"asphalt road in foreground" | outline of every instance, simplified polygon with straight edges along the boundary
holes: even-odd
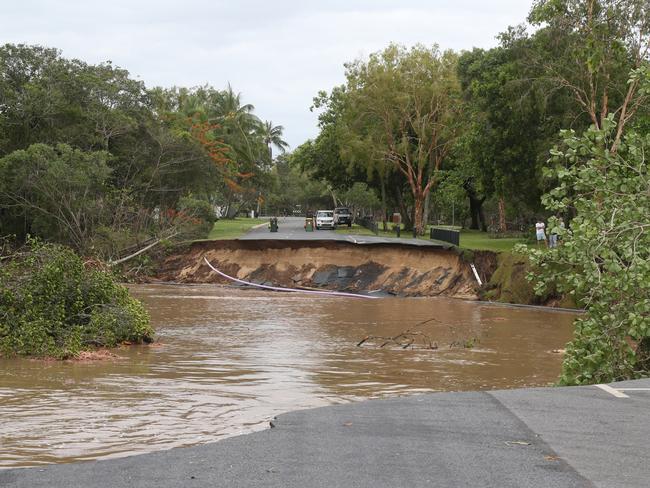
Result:
[[[341,234],[332,230],[315,230],[312,232],[306,232],[304,228],[305,221],[304,217],[279,217],[278,232],[271,233],[267,224],[253,229],[238,239],[251,240],[265,239],[282,240],[334,240],[350,242],[361,245],[366,244],[388,243],[443,248],[447,248],[451,246],[450,244],[425,237],[415,239],[406,237],[404,238],[392,238],[373,236]]]
[[[214,443],[113,460],[0,471],[0,486],[9,488],[175,487],[433,487],[608,487],[649,487],[650,465],[647,461],[647,441],[649,437],[650,379],[612,384],[609,390],[593,386],[569,388],[547,388],[484,392],[444,393],[370,401],[289,413],[274,420],[275,428]]]

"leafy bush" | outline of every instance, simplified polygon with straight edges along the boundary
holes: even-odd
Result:
[[[147,343],[153,341],[153,330],[150,326],[148,314],[140,302],[130,296],[127,289],[116,282],[113,275],[97,266],[86,265],[72,250],[63,246],[30,241],[28,247],[0,260],[0,353],[5,356],[18,355],[64,358],[74,357],[80,352],[97,346],[112,347],[124,342]]]
[[[563,243],[554,250],[529,250],[530,260],[539,267],[538,292],[554,283],[561,292],[569,292],[587,312],[576,321],[575,337],[568,346],[560,381],[564,384],[601,383],[645,376],[650,372],[650,226],[648,216],[650,205],[650,167],[646,158],[650,150],[650,136],[631,133],[624,139],[617,152],[610,151],[613,124],[610,119],[608,130],[599,131],[592,129],[580,138],[571,132],[565,133],[565,150],[553,150],[551,161],[556,164],[551,172],[559,181],[558,186],[545,196],[543,202],[548,209],[559,214],[576,212],[568,230],[561,227],[558,219],[551,219],[549,230],[560,235]]]
[[[194,237],[205,238],[212,228],[217,218],[216,214],[212,206],[208,201],[196,198],[190,195],[183,197],[179,200],[178,207],[179,211],[176,214],[176,219],[183,224],[178,227],[189,237]]]

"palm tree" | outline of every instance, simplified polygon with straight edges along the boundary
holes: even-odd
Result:
[[[251,104],[242,105],[240,92],[236,94],[229,83],[227,89],[221,92],[217,103],[210,112],[210,121],[218,123],[225,142],[231,146],[233,150],[249,163],[253,163],[259,159],[259,151],[258,128],[261,124],[260,120],[253,112],[255,107]]]
[[[289,144],[285,141],[282,138],[284,127],[280,125],[274,126],[271,121],[265,121],[259,128],[259,133],[268,149],[269,160],[273,162],[272,147],[273,145],[283,153],[289,148]]]

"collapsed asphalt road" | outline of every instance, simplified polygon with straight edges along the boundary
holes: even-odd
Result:
[[[525,389],[488,392],[445,393],[363,402],[291,413],[279,416],[274,422],[275,428],[210,444],[112,460],[14,470],[0,471],[0,486],[9,488],[176,487],[460,487],[628,487],[647,487],[650,469],[647,459],[648,422],[647,413],[650,406],[650,379],[613,384],[614,389],[595,387]]]

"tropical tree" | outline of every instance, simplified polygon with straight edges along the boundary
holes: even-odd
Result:
[[[382,152],[384,160],[405,177],[412,195],[414,204],[414,226],[421,235],[424,231],[425,204],[429,193],[437,182],[437,174],[452,148],[460,129],[460,89],[456,74],[457,57],[452,51],[441,52],[437,46],[430,48],[419,46],[408,49],[392,44],[382,52],[372,54],[367,61],[359,60],[346,66],[346,104],[344,112],[345,127],[351,135],[368,142]]]
[[[262,138],[268,149],[268,154],[269,162],[273,161],[272,147],[275,146],[283,155],[289,147],[288,143],[282,139],[284,127],[280,125],[275,125],[275,127],[271,121],[265,121],[260,126],[258,130],[259,134]]]
[[[612,114],[604,122],[602,131],[593,127],[582,136],[566,131],[564,145],[553,150],[550,171],[558,180],[560,184],[544,197],[544,204],[550,212],[565,218],[570,208],[577,211],[568,228],[561,227],[559,218],[550,222],[551,232],[560,234],[562,245],[551,250],[528,250],[538,272],[530,278],[537,281],[540,292],[551,286],[574,296],[578,304],[586,309],[586,314],[577,319],[575,336],[567,348],[561,380],[563,384],[602,383],[645,376],[650,372],[650,225],[647,216],[650,205],[650,173],[647,157],[650,147],[650,136],[632,132],[623,136],[615,153],[610,150],[616,139],[618,132]]]
[[[12,234],[23,240],[30,234],[70,245],[80,252],[89,253],[109,260],[121,258],[124,251],[178,233],[186,236],[208,227],[213,217],[209,208],[229,206],[231,215],[242,206],[254,200],[269,179],[263,163],[267,157],[267,145],[259,134],[260,121],[253,113],[253,105],[242,105],[241,96],[229,88],[222,91],[209,87],[147,90],[143,82],[132,79],[127,71],[108,62],[95,65],[63,58],[57,50],[42,47],[9,44],[0,47],[0,235]]]
[[[531,56],[545,74],[543,76],[558,88],[567,90],[595,127],[602,130],[610,114],[614,116],[617,126],[611,149],[616,152],[626,125],[648,100],[648,94],[640,88],[650,60],[650,5],[647,0],[536,0],[530,13],[529,20],[534,26],[543,27],[534,35],[538,38],[537,49]]]
[[[489,50],[475,49],[461,55],[458,66],[464,101],[464,132],[455,151],[454,160],[459,171],[465,175],[464,187],[469,198],[473,224],[478,222],[482,206],[482,199],[487,195],[494,195],[497,201],[500,231],[506,231],[507,206],[514,208],[521,206],[534,210],[539,209],[539,200],[542,193],[542,169],[549,146],[555,138],[566,119],[566,103],[561,103],[560,94],[549,98],[543,85],[531,83],[528,79],[535,76],[525,65],[526,57],[531,48],[532,40],[518,37],[511,32],[503,35],[503,45]]]

